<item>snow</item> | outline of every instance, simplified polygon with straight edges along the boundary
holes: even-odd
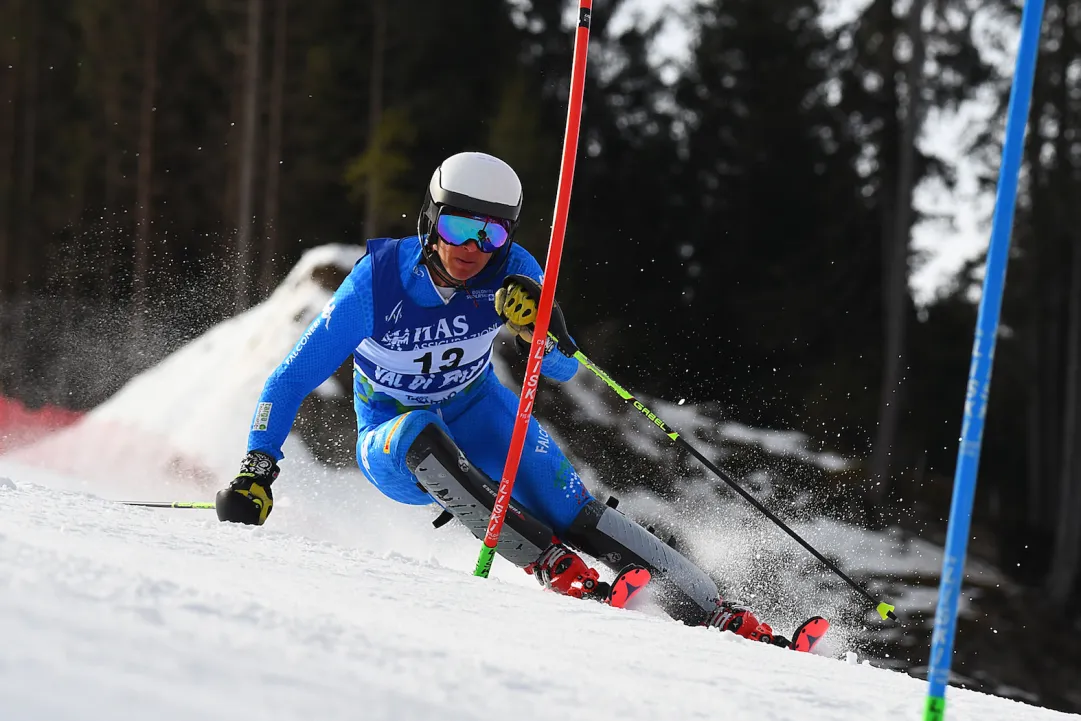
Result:
[[[318,465],[295,437],[286,445],[287,468],[275,486],[276,507],[266,527],[220,525],[211,511],[146,509],[121,505],[114,500],[207,500],[235,471],[262,381],[330,297],[318,278],[321,264],[346,271],[363,249],[338,246],[310,252],[269,300],[211,330],[129,384],[76,425],[0,459],[0,718],[4,721],[51,721],[99,719],[397,719],[550,719],[577,715],[634,720],[684,718],[837,720],[918,718],[927,684],[902,673],[854,662],[847,630],[836,625],[821,656],[799,654],[667,620],[647,599],[626,612],[545,593],[526,574],[498,560],[488,581],[471,576],[480,544],[455,523],[433,531],[434,508],[398,505],[384,498],[355,470],[334,470]],[[764,524],[744,503],[721,506],[707,483],[689,483],[681,505],[634,493],[620,507],[681,520],[697,553],[745,599],[783,567],[789,612],[766,617],[784,632],[811,613],[834,614],[837,595],[821,588],[824,574],[791,540]],[[866,532],[834,521],[813,521],[795,529],[852,569],[920,576],[937,572],[941,549],[922,541]],[[1062,714],[962,689],[950,689],[949,719],[1047,721]],[[764,434],[729,426],[727,432],[780,453],[831,462],[827,455],[808,454],[797,434]],[[705,419],[689,406],[657,405],[683,432],[706,432]],[[992,584],[997,572],[970,564],[968,574]],[[582,405],[601,422],[608,416],[585,393]],[[925,606],[934,602],[915,590],[900,600]],[[325,393],[345,392],[331,383]]]
[[[734,636],[542,592],[532,584],[473,578],[469,572],[477,544],[459,535],[427,532],[433,554],[372,549],[370,530],[359,524],[350,544],[325,541],[317,523],[306,533],[220,524],[209,513],[132,508],[41,483],[34,471],[0,462],[0,473],[17,480],[0,491],[0,690],[5,720],[173,719],[493,719],[551,719],[581,714],[600,719],[852,720],[918,718],[926,690],[925,683],[897,672],[759,645]],[[950,720],[1049,721],[1067,715],[965,690],[950,689]]]

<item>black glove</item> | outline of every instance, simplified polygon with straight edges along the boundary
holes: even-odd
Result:
[[[271,485],[278,475],[280,470],[274,458],[268,454],[260,451],[250,451],[242,461],[240,472],[227,488],[217,492],[215,506],[219,520],[254,525],[262,525],[273,508]]]
[[[534,324],[537,316],[542,286],[535,280],[527,276],[512,273],[506,277],[502,286],[495,294],[495,310],[510,331],[527,346],[532,343]],[[569,336],[563,315],[558,303],[553,303],[549,324],[549,334],[554,337],[561,352],[570,357],[574,356],[578,349]],[[549,336],[546,346],[546,353],[552,349],[553,341]]]

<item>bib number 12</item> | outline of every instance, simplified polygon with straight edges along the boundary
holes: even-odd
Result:
[[[442,372],[455,369],[460,363],[464,355],[464,349],[456,347],[446,349],[442,354],[441,360],[445,362],[438,367],[438,371]],[[420,363],[423,375],[432,373],[433,354],[431,350],[423,355],[414,359],[414,362]]]

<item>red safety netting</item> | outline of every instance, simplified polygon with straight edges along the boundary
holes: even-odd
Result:
[[[49,405],[36,409],[29,409],[16,399],[0,396],[0,454],[34,442],[58,430],[74,423],[82,417],[83,413]]]

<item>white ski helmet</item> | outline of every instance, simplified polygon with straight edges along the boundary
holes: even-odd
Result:
[[[463,152],[446,159],[435,171],[430,181],[418,223],[418,234],[427,246],[431,230],[437,223],[440,212],[446,208],[508,221],[511,237],[517,226],[522,203],[522,185],[516,173],[508,164],[496,157],[481,152]]]

